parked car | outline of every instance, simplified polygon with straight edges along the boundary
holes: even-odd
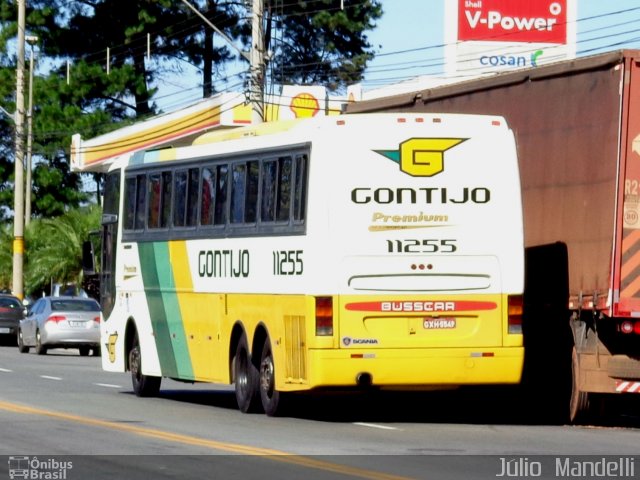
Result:
[[[20,322],[24,318],[26,310],[21,301],[15,296],[8,294],[0,294],[0,336],[11,341],[16,341]]]
[[[47,350],[53,348],[78,348],[80,355],[87,356],[91,350],[95,356],[100,354],[100,305],[93,299],[87,298],[60,296],[62,297],[42,297],[35,302],[24,319],[20,321],[20,327],[18,333],[18,348],[21,353],[27,353],[31,347],[35,347],[36,354],[46,354]]]

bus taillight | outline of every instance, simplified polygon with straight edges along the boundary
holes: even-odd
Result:
[[[522,334],[522,327],[523,305],[523,299],[522,295],[508,295],[508,334]]]
[[[333,335],[333,304],[332,297],[316,297],[316,336],[328,336]]]

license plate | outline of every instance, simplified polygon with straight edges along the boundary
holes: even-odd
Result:
[[[84,327],[86,322],[80,321],[70,321],[69,323],[71,327]]]
[[[423,321],[423,325],[424,329],[433,329],[437,330],[456,329],[456,319],[449,317],[441,317],[439,318],[425,318]]]
[[[0,330],[0,334],[7,334],[11,332],[11,329],[7,327],[1,327]]]

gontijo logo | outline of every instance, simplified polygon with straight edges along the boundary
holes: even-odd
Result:
[[[376,150],[376,152],[399,164],[401,171],[412,176],[429,177],[436,175],[444,171],[444,153],[448,150],[463,142],[468,139],[456,138],[414,138],[405,141],[399,145],[399,150]]]
[[[488,41],[566,44],[567,40],[567,0],[555,1],[545,0],[535,1],[489,0],[458,0],[458,41]]]

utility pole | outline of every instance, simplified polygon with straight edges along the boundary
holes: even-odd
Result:
[[[256,124],[261,123],[264,119],[264,96],[265,62],[264,36],[263,23],[264,0],[253,0],[252,7],[252,40],[250,56],[250,98],[252,105],[252,124]]]
[[[14,229],[13,252],[13,281],[12,290],[15,296],[22,300],[24,296],[23,271],[24,259],[24,131],[25,116],[24,105],[24,76],[25,50],[26,0],[17,0],[18,12],[17,66],[16,75],[15,149],[14,198]]]
[[[264,101],[265,59],[263,19],[264,5],[264,0],[252,0],[252,44],[249,56],[233,43],[233,41],[220,30],[195,7],[186,0],[180,0],[187,6],[228,43],[232,47],[238,51],[243,58],[247,59],[250,63],[250,100],[252,104],[252,123],[257,124],[262,122],[264,118]]]
[[[38,37],[31,35],[25,37],[26,42],[30,45],[29,86],[27,114],[27,139],[26,162],[26,173],[25,206],[25,228],[30,224],[31,212],[32,169],[32,154],[33,132],[33,77],[35,57],[34,50],[34,46],[38,41]]]

